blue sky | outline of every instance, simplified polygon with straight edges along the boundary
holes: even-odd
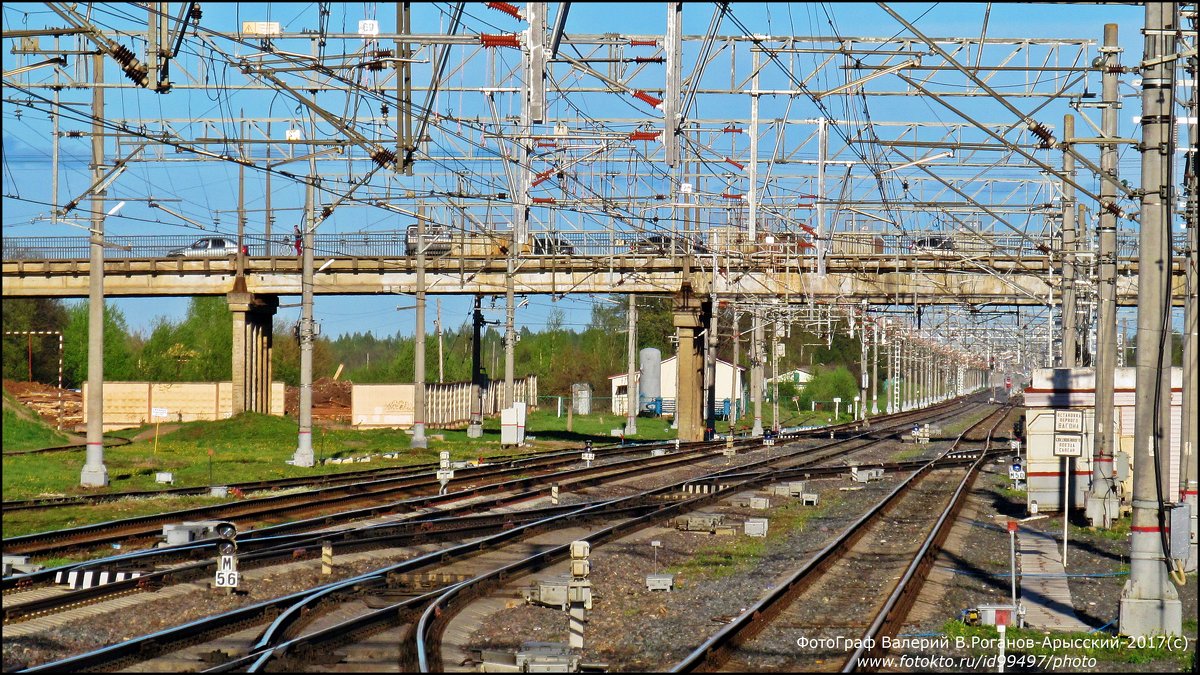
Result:
[[[4,109],[4,172],[3,233],[5,237],[83,234],[64,225],[52,232],[43,219],[49,199],[49,123],[6,102]],[[1119,23],[1126,65],[1140,58],[1142,7],[996,3],[991,6],[987,32],[988,37],[1046,37],[1100,39],[1104,23]],[[178,209],[222,232],[233,228],[237,173],[228,165],[174,164],[165,169],[136,166],[109,191],[115,196],[181,198]],[[875,5],[853,3],[795,4],[734,3],[732,13],[754,33],[888,37],[908,32]],[[377,334],[412,333],[414,311],[394,308],[413,304],[412,299],[399,296],[347,297],[317,296],[314,311],[326,335],[369,330]],[[133,118],[231,116],[247,112],[287,118],[295,106],[263,93],[251,101],[252,110],[230,108],[221,98],[193,91],[162,96],[112,97],[108,115]],[[662,34],[666,23],[662,3],[572,3],[566,33]],[[897,3],[891,6],[929,36],[979,36],[987,6],[981,3]],[[276,20],[292,31],[317,27],[317,4],[262,3],[204,4],[204,25],[230,27],[243,20]],[[116,234],[162,234],[203,236],[203,232],[132,200],[118,217],[107,220],[108,232]],[[519,325],[540,329],[553,307],[563,309],[568,327],[586,326],[591,306],[602,299],[576,295],[556,301],[547,296],[532,296],[517,315]],[[115,299],[134,329],[147,330],[156,316],[179,319],[186,310],[187,298]],[[61,202],[80,193],[89,184],[87,139],[67,139],[63,141]],[[395,229],[406,224],[380,210],[359,208],[330,220],[325,231]],[[479,3],[468,3],[467,32],[520,30],[524,25]],[[42,5],[5,3],[3,13],[5,28],[62,23]],[[275,182],[276,232],[289,232],[298,218],[302,197],[298,186],[281,186]],[[685,3],[684,33],[705,33],[714,8],[711,3]],[[470,296],[444,296],[442,301],[444,326],[457,326],[469,320]],[[872,117],[903,119],[907,106],[918,106],[928,118],[929,103],[873,99]],[[332,30],[351,30],[369,4],[335,4],[329,25]],[[432,8],[418,2],[414,18],[416,31],[437,31],[444,18]],[[651,116],[622,99],[609,109],[590,110],[592,115]],[[1121,135],[1132,134],[1131,108],[1140,107],[1130,99],[1121,115]],[[379,5],[378,16],[384,31],[395,25],[392,5]],[[249,179],[259,189],[248,208],[262,209],[262,178],[256,174]],[[1121,166],[1126,175],[1136,175],[1136,153],[1126,153]],[[66,89],[63,100],[86,102],[88,92]],[[276,320],[291,321],[298,318],[299,308],[282,308]],[[512,51],[497,55],[499,66],[515,64]],[[701,101],[701,113],[711,116],[718,103]],[[216,83],[229,75],[216,68],[206,76]],[[118,7],[108,20],[119,25],[119,11],[132,12],[127,5]],[[6,71],[16,63],[6,46],[3,57]],[[740,34],[728,19],[722,25],[722,34]],[[1062,112],[1044,117],[1057,127]],[[503,302],[498,302],[492,318],[502,318]],[[937,119],[953,120],[953,115],[938,110]],[[428,317],[430,331],[435,317],[431,300]],[[551,21],[559,4],[547,3]],[[1016,122],[994,114],[987,121]],[[455,107],[452,97],[445,97],[441,105]],[[284,304],[298,303],[298,297],[282,298]],[[250,215],[251,231],[260,216]],[[1027,110],[1032,104],[1019,101],[1018,106]],[[973,112],[977,103],[962,105]],[[419,66],[415,80],[424,77]]]

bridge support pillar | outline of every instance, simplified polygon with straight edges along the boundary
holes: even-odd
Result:
[[[674,298],[673,320],[678,340],[676,403],[675,415],[678,428],[678,438],[683,441],[704,441],[705,431],[702,404],[703,400],[704,338],[700,332],[712,310],[711,302],[704,302],[692,293],[690,287],[686,285]]]
[[[227,300],[232,316],[232,353],[233,411],[235,415],[245,411],[250,411],[269,414],[271,407],[271,378],[273,373],[271,365],[273,318],[278,306],[278,296],[260,295],[236,291],[227,294]]]

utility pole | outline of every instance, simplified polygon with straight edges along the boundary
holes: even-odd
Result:
[[[868,371],[867,364],[869,357],[869,345],[867,335],[867,330],[866,317],[864,312],[859,332],[860,344],[860,388],[859,407],[856,411],[857,416],[856,419],[866,419],[866,406],[868,386]]]
[[[315,154],[319,149],[313,144],[309,161],[309,174],[307,182],[302,247],[302,312],[299,326],[300,356],[299,418],[298,445],[293,458],[293,465],[303,467],[312,467],[315,462],[312,444],[312,395],[313,373],[313,346],[315,331],[313,319],[313,240],[316,223],[316,209],[315,186],[317,175]],[[315,122],[310,118],[309,134],[311,138],[316,139]]]
[[[1062,298],[1062,322],[1063,326],[1062,363],[1063,368],[1073,368],[1078,365],[1077,354],[1076,300],[1075,283],[1076,214],[1074,179],[1075,171],[1075,158],[1071,151],[1071,142],[1074,137],[1074,115],[1064,115],[1062,147],[1063,151],[1063,174],[1068,178],[1062,182],[1062,249],[1061,253],[1063,285]]]
[[[1194,151],[1198,144],[1197,123],[1189,124],[1189,148],[1193,149],[1192,160],[1186,164],[1184,180],[1185,196],[1184,215],[1188,240],[1188,253],[1185,261],[1186,273],[1186,296],[1183,343],[1183,374],[1182,443],[1181,464],[1183,468],[1181,491],[1182,500],[1190,510],[1190,548],[1185,570],[1194,573],[1198,567],[1197,532],[1198,487],[1197,470],[1198,432],[1200,425],[1196,418],[1200,412],[1197,408],[1197,387],[1200,383],[1197,354],[1198,316],[1200,309],[1197,285],[1200,260],[1200,224],[1197,220],[1200,185]],[[1186,70],[1194,81],[1200,70],[1197,56],[1194,54],[1188,58]],[[1188,102],[1189,116],[1194,119],[1198,112],[1197,89],[1194,85],[1191,89],[1192,99]],[[1193,17],[1193,33],[1197,27]]]
[[[440,297],[436,299],[436,311],[435,328],[438,344],[438,383],[444,383],[444,359],[443,336],[441,320],[441,301]]]
[[[771,361],[772,365],[772,407],[773,413],[772,428],[776,436],[779,432],[780,428],[779,416],[778,365],[779,347],[780,327],[779,322],[777,319],[774,324]]]
[[[731,402],[729,414],[729,433],[733,436],[735,424],[738,418],[738,409],[742,399],[742,395],[740,372],[740,314],[734,308],[733,315],[733,325],[731,333],[733,340],[733,362],[734,366]]]
[[[1099,247],[1098,290],[1098,321],[1097,328],[1094,444],[1091,487],[1085,498],[1085,514],[1093,527],[1109,528],[1118,514],[1120,503],[1119,483],[1115,480],[1114,451],[1114,385],[1117,362],[1116,275],[1116,258],[1117,180],[1118,158],[1114,140],[1118,137],[1118,113],[1121,107],[1118,89],[1118,74],[1124,69],[1120,66],[1117,24],[1105,24],[1100,54],[1102,74],[1102,130],[1105,142],[1101,146],[1100,204],[1097,234]]]
[[[1171,487],[1168,483],[1170,454],[1171,373],[1169,308],[1163,302],[1169,298],[1171,269],[1170,202],[1173,196],[1167,165],[1174,160],[1174,121],[1173,60],[1165,60],[1176,53],[1177,4],[1173,2],[1147,2],[1142,73],[1142,170],[1139,249],[1137,383],[1135,398],[1135,430],[1130,575],[1121,594],[1118,632],[1127,636],[1178,635],[1182,634],[1182,606],[1169,575],[1173,564],[1166,549],[1164,499],[1171,500]]]
[[[752,397],[754,412],[754,421],[751,436],[763,436],[762,413],[763,377],[765,330],[763,322],[762,309],[756,306],[753,310],[752,317],[752,342],[751,375]]]
[[[104,55],[96,54],[92,59],[94,84],[93,91],[92,157],[93,184],[98,186],[92,193],[91,207],[92,211],[89,256],[88,390],[87,411],[86,458],[81,474],[81,485],[85,487],[102,487],[108,485],[108,474],[104,459],[103,432],[104,411],[103,400],[104,374],[104,263],[105,190],[99,189],[104,176],[104,128],[102,122],[104,118]]]
[[[426,262],[425,247],[426,214],[423,201],[418,210],[417,224],[416,281],[416,311],[414,337],[414,419],[410,447],[416,449],[428,448],[428,443],[425,432],[425,400],[426,396],[425,385],[426,378],[425,367],[425,317],[426,303],[425,270]]]
[[[879,415],[878,397],[879,397],[879,365],[880,357],[879,353],[880,343],[880,327],[878,322],[873,322],[872,327],[873,346],[872,355],[872,373],[871,380],[872,384],[871,405],[871,416],[875,416]]]
[[[627,437],[637,435],[637,430],[636,420],[639,407],[639,383],[637,379],[636,365],[637,347],[637,311],[635,297],[631,292],[628,296],[627,323],[627,382],[626,393],[627,420],[625,431]]]
[[[705,337],[705,392],[706,404],[704,408],[705,424],[704,440],[711,440],[715,434],[717,389],[716,384],[716,360],[718,332],[719,306],[715,292],[710,295],[710,308],[709,323]],[[715,291],[715,278],[712,285]]]

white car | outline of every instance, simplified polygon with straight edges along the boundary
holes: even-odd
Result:
[[[190,246],[171,250],[167,253],[167,257],[232,257],[237,255],[237,245],[234,239],[222,237],[206,237],[198,240]],[[243,254],[249,253],[247,247],[243,246]]]

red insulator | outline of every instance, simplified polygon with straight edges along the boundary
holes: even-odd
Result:
[[[557,148],[557,143],[553,141],[537,141],[536,147],[541,148]]]
[[[636,91],[632,93],[634,97],[656,108],[662,104],[662,100],[650,95],[643,91]]]
[[[744,195],[740,194],[728,193],[722,193],[721,197],[726,199],[737,200],[743,199]]]
[[[503,12],[519,20],[523,20],[519,10],[516,6],[506,2],[487,2],[486,5],[488,8]]]
[[[657,40],[647,40],[629,39],[629,46],[635,46],[657,47],[658,45]]]
[[[645,130],[640,130],[630,133],[629,140],[638,141],[650,141],[657,140],[661,134],[661,131]]]
[[[531,182],[531,187],[535,187],[545,181],[554,173],[554,169],[549,169],[538,174],[535,180]]]
[[[736,167],[740,170],[745,170],[745,165],[730,158],[726,157],[724,161]]]
[[[556,199],[548,197],[535,197],[531,199],[533,204],[556,204]]]
[[[515,48],[519,48],[519,37],[515,34],[480,34],[479,38],[483,47],[488,48],[508,47]]]
[[[731,125],[721,130],[725,133],[743,133],[746,131],[742,128],[738,128],[735,126]]]

